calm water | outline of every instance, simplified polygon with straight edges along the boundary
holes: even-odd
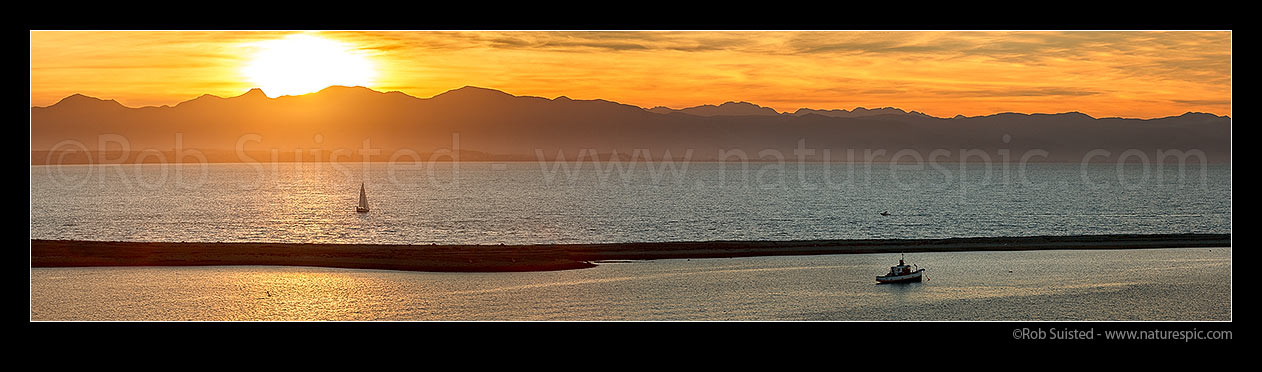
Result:
[[[925,167],[877,165],[770,163],[601,163],[543,163],[525,162],[418,165],[244,164],[108,166],[31,166],[31,238],[142,241],[228,241],[381,243],[467,243],[484,244],[860,238],[917,238],[1135,233],[1229,233],[1231,229],[1230,165],[1126,165],[1030,164],[1022,167],[946,164]],[[363,215],[354,213],[360,183],[365,182],[373,211]]]
[[[280,267],[241,267],[40,268],[31,270],[31,320],[1231,320],[1231,250],[1223,248],[1135,250],[927,253],[908,254],[908,261],[928,268],[925,283],[876,285],[873,278],[898,259],[898,255],[880,254],[641,261],[626,263],[609,263],[583,270],[525,273],[436,273]]]

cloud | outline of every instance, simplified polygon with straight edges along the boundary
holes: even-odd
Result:
[[[1231,100],[1221,100],[1211,99],[1207,100],[1183,99],[1174,99],[1176,100],[1171,100],[1172,102],[1185,105],[1201,105],[1208,106],[1229,105],[1233,104]]]
[[[1032,88],[1020,87],[994,87],[985,89],[958,89],[954,90],[940,89],[933,89],[928,92],[938,96],[949,97],[1024,97],[1065,96],[1076,97],[1097,95],[1103,92],[1091,90],[1066,88],[1062,87],[1036,87]]]

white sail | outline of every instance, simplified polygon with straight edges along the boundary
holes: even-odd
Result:
[[[364,186],[361,182],[361,187],[359,201],[359,206],[358,204],[359,209],[366,211],[369,209],[368,203],[364,187]]]

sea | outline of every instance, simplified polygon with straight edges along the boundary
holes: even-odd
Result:
[[[962,164],[924,166],[804,163],[645,163],[512,162],[411,164],[361,163],[184,164],[31,166],[31,238],[124,241],[152,241],[425,244],[523,244],[746,240],[858,239],[1174,233],[1231,233],[1231,165],[1123,164],[1028,164],[1021,166]],[[366,190],[371,213],[355,213],[361,183]]]
[[[38,321],[648,321],[1060,321],[1223,321],[1232,320],[1231,248],[1190,248],[1182,249],[926,253],[906,254],[906,260],[927,269],[921,283],[878,284],[873,280],[901,257],[896,254],[871,254],[663,260],[598,263],[597,267],[579,270],[515,273],[444,273],[267,266],[44,268],[31,269],[31,319]]]
[[[436,244],[516,244],[744,240],[854,239],[1231,232],[1231,173],[1229,164],[935,164],[930,166],[833,163],[467,162],[422,164],[340,163],[81,165],[31,166],[30,238],[115,241]],[[526,273],[440,273],[263,266],[31,268],[31,320],[787,320],[1232,320],[1230,247],[1127,250],[907,253],[906,260],[928,270],[922,283],[879,285],[873,280],[901,257],[893,254],[872,254],[602,262],[590,269]],[[354,213],[362,184],[372,212]]]

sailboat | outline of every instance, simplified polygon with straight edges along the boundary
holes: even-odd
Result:
[[[367,199],[363,183],[361,183],[361,187],[359,199],[359,203],[356,209],[356,213],[365,213],[369,212],[369,208]]]

